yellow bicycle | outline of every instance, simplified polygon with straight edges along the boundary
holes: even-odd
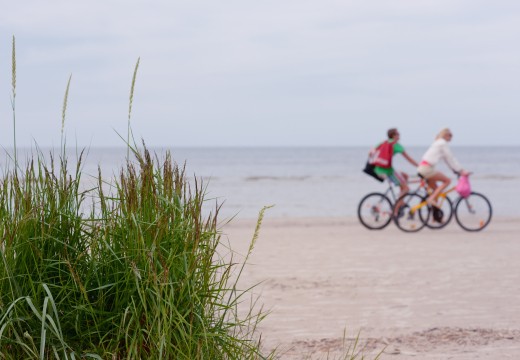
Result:
[[[492,216],[492,207],[490,202],[487,197],[480,193],[472,191],[467,197],[460,196],[453,202],[447,195],[455,191],[455,186],[439,194],[436,206],[429,206],[426,201],[429,194],[421,194],[417,192],[408,193],[402,196],[399,200],[401,206],[394,218],[395,225],[405,232],[417,232],[425,227],[434,228],[441,228],[447,225],[454,216],[458,224],[466,231],[481,231],[490,223]]]

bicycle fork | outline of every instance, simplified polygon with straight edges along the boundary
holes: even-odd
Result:
[[[463,201],[465,203],[469,213],[473,215],[476,213],[476,212],[473,207],[469,202],[467,198],[465,198],[460,201]]]

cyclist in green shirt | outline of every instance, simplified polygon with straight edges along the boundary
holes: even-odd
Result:
[[[408,176],[406,173],[396,171],[392,166],[386,167],[375,166],[374,170],[377,175],[383,178],[388,178],[396,185],[400,187],[400,196],[405,194],[410,190],[407,184]],[[408,162],[410,162],[413,166],[417,167],[418,163],[410,156],[408,155],[403,146],[399,143],[400,135],[396,128],[392,128],[387,131],[388,139],[387,141],[391,144],[393,144],[393,155],[398,154],[402,154]]]

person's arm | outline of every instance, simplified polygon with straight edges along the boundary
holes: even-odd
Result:
[[[406,160],[416,167],[418,166],[418,163],[404,151],[403,153],[402,153]]]
[[[457,160],[453,155],[447,143],[444,143],[442,149],[444,159],[447,164],[452,170],[453,171],[460,174],[467,174]]]

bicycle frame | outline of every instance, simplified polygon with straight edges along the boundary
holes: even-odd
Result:
[[[393,204],[395,204],[399,198],[396,194],[394,187],[398,187],[393,183],[392,183],[390,179],[388,179],[388,187],[385,192],[381,192],[391,200]],[[413,190],[409,189],[408,193],[418,193],[423,189],[427,190],[428,189],[426,181],[423,179],[415,179],[407,182],[407,184],[411,184],[418,183],[418,186]],[[387,195],[391,193],[391,197]]]
[[[449,193],[454,191],[455,190],[455,186],[453,186],[453,187],[439,194],[438,197],[440,199],[441,205],[446,198]],[[427,205],[427,201],[426,200],[414,206],[410,209],[411,213],[414,213],[421,208]]]
[[[397,201],[397,197],[395,191],[394,192],[394,187],[395,185],[390,181],[392,180],[388,180],[388,186],[386,190],[382,193],[386,196],[394,203]],[[387,196],[390,194],[392,196]]]

